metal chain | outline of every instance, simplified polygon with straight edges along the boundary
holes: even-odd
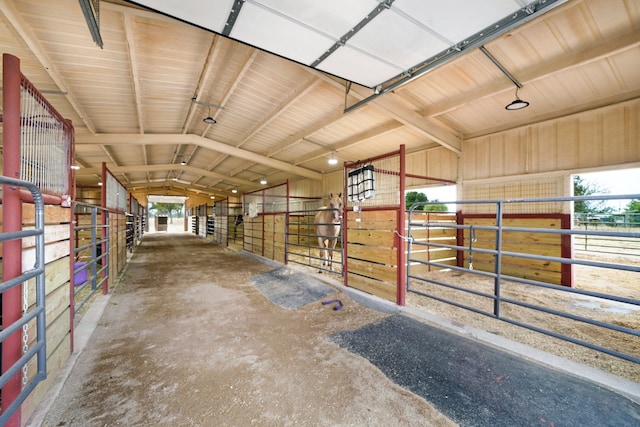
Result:
[[[29,300],[28,283],[24,281],[23,286],[23,317],[27,316],[29,305]],[[25,322],[22,329],[22,345],[23,355],[27,353],[29,349],[28,343],[29,339],[28,331],[29,327]],[[26,364],[22,368],[22,384],[23,386],[27,384],[28,376],[28,363],[24,363]]]

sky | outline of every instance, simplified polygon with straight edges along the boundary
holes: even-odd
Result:
[[[599,188],[610,191],[606,194],[613,195],[640,194],[640,168],[628,169],[615,171],[599,172],[579,174],[579,176],[589,183],[597,184]]]

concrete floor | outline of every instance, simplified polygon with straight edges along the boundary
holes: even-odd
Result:
[[[604,394],[625,412],[617,426],[640,420],[640,387],[587,367],[508,342],[499,342],[496,336],[389,304],[333,283],[337,291],[321,300],[340,299],[344,306],[340,311],[316,301],[295,309],[286,309],[273,303],[255,288],[252,278],[273,270],[278,266],[183,233],[146,234],[121,279],[110,295],[100,296],[76,328],[76,351],[55,385],[27,425],[38,426],[233,426],[256,425],[273,426],[300,425],[321,426],[484,425],[481,418],[466,418],[429,395],[436,387],[421,392],[428,379],[422,380],[419,391],[394,374],[409,364],[401,358],[415,353],[415,348],[396,353],[384,350],[384,363],[376,359],[377,350],[391,348],[387,340],[392,333],[376,327],[393,323],[400,313],[436,326],[445,336],[473,338],[469,345],[478,353],[483,340],[507,350],[497,352],[498,357],[513,357],[513,353],[526,353],[528,364],[547,369],[544,365],[554,366],[553,376],[564,375],[589,383],[589,389]],[[468,412],[486,411],[486,401],[470,399]],[[444,363],[438,376],[461,371],[460,366]],[[421,361],[425,372],[439,369],[432,356]],[[519,414],[519,406],[506,402],[505,412]],[[534,425],[553,425],[548,415],[544,420],[528,420]],[[354,348],[364,334],[368,350]],[[422,340],[418,338],[401,340],[410,346]],[[361,338],[349,341],[349,333]],[[464,394],[452,389],[451,396]],[[505,415],[503,424],[514,418]]]

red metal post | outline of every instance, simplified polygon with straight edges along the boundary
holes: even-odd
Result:
[[[105,277],[111,268],[109,260],[110,256],[105,240],[108,236],[106,227],[108,219],[109,211],[107,208],[107,172],[106,163],[102,162],[102,176],[101,199],[101,205],[104,209],[100,210],[102,211],[101,220],[102,230],[101,234],[103,243],[101,243],[102,250],[101,254],[103,255],[102,261],[102,265],[107,267],[102,274],[103,278]],[[104,295],[108,295],[108,279],[103,281],[102,291]]]
[[[397,304],[403,307],[406,303],[406,252],[405,254],[406,241],[398,236],[405,236],[405,219],[406,215],[405,196],[405,188],[406,182],[405,175],[406,171],[405,152],[405,146],[403,143],[400,147],[400,169],[399,173],[400,183],[400,187],[397,229],[398,248],[397,255],[398,259],[397,280]]]
[[[21,85],[20,62],[18,58],[8,54],[3,54],[3,175],[20,180],[20,97]],[[20,231],[22,227],[22,203],[19,189],[11,186],[4,186],[2,199],[3,211],[3,232],[10,232]],[[22,239],[7,241],[3,243],[3,282],[22,275]],[[6,329],[12,324],[19,320],[21,316],[21,287],[17,286],[2,293],[2,328]],[[21,356],[21,339],[20,330],[9,337],[2,344],[2,364],[3,372],[16,363]],[[21,374],[17,373],[2,389],[2,409],[6,408],[16,400],[21,391]],[[9,420],[6,426],[13,427],[19,427],[21,423],[21,412],[19,408]]]

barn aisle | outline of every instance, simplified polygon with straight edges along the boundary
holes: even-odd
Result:
[[[104,310],[84,349],[76,358],[70,375],[47,407],[38,410],[30,425],[59,426],[125,426],[368,425],[423,425],[448,426],[454,424],[425,400],[396,385],[365,359],[341,348],[329,338],[334,333],[356,329],[389,316],[354,302],[341,292],[324,299],[339,298],[345,306],[339,311],[315,302],[293,310],[282,308],[270,302],[251,284],[251,277],[275,268],[187,233],[164,234],[147,234],[135,252],[121,280],[109,296]]]

